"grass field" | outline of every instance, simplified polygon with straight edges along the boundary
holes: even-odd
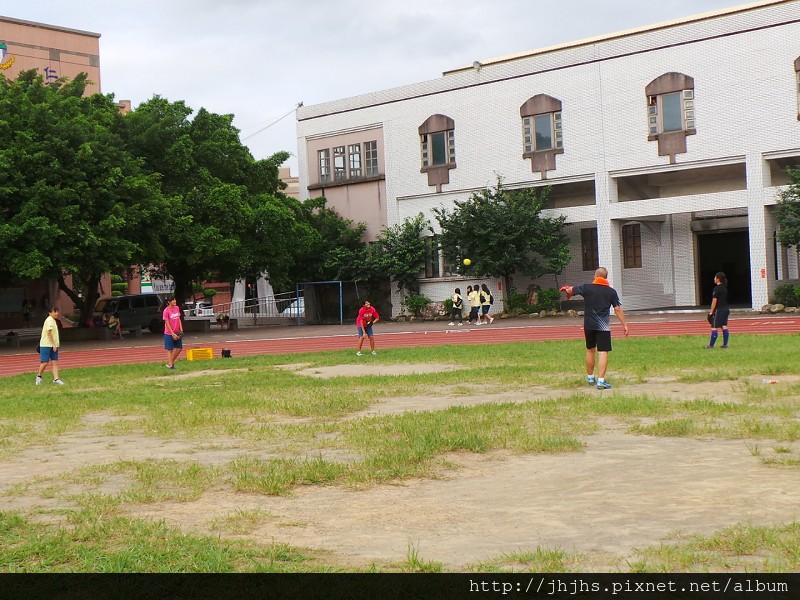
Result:
[[[4,378],[0,393],[0,495],[0,552],[0,572],[235,572],[440,571],[449,569],[410,543],[402,559],[353,563],[310,543],[299,547],[263,534],[275,516],[252,504],[185,526],[145,514],[148,507],[191,505],[211,492],[292,499],[301,488],[318,487],[364,491],[386,484],[406,485],[459,473],[452,455],[555,455],[582,452],[588,439],[612,425],[638,437],[740,440],[767,470],[797,470],[800,465],[800,373],[794,336],[733,336],[731,351],[704,351],[698,337],[616,340],[608,377],[615,389],[596,393],[584,386],[582,341],[384,350],[376,357],[356,357],[352,351],[179,362],[176,374],[155,363],[62,371],[66,386],[33,385],[33,375]],[[800,523],[791,521],[768,525],[740,522],[706,535],[684,535],[680,540],[659,540],[610,561],[621,571],[791,571],[800,569]],[[460,568],[478,571],[590,571],[597,567],[596,559],[570,549],[535,545],[485,557]],[[79,447],[68,461],[63,450],[71,436],[91,426],[99,452],[87,457]],[[394,398],[431,399],[431,410],[371,412],[372,407]],[[684,389],[707,390],[732,381],[737,396],[728,400],[702,391],[679,399],[663,390],[665,380]],[[356,376],[314,377],[313,371],[361,365]],[[188,446],[192,452],[147,454],[146,443]],[[419,374],[409,365],[455,365],[459,369]],[[432,401],[444,395],[456,400],[444,405]],[[777,379],[781,385],[762,384],[762,378]],[[376,367],[395,372],[389,375],[375,375]],[[23,470],[22,464],[45,466]]]

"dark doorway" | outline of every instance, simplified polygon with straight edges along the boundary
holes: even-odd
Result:
[[[728,278],[729,303],[733,306],[751,306],[752,302],[750,274],[749,236],[748,230],[698,234],[697,241],[700,279],[698,283],[701,294],[701,305],[709,307],[714,284],[714,275],[720,271],[724,272]]]

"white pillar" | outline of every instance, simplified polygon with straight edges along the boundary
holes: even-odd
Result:
[[[769,168],[760,153],[751,153],[746,156],[749,242],[751,278],[752,307],[755,311],[769,302],[770,288],[774,283],[775,264],[773,234],[775,229],[774,218],[765,205],[765,188],[770,182]]]
[[[610,214],[610,205],[617,202],[617,189],[616,184],[607,172],[598,172],[595,177],[596,207],[596,214],[598,237],[598,258],[600,266],[607,268],[609,272],[609,279],[622,297],[623,294],[621,239],[621,232],[620,223],[611,221]]]
[[[675,306],[693,306],[699,304],[700,300],[697,287],[697,269],[695,251],[694,238],[691,227],[692,213],[678,213],[670,216],[672,227],[672,246],[674,250],[673,275],[675,294]]]
[[[270,316],[276,316],[277,314],[274,291],[268,279],[268,275],[265,271],[257,280],[256,285],[259,301],[259,310],[260,314]]]

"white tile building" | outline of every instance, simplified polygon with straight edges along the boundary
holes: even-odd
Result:
[[[727,272],[733,304],[760,308],[780,281],[799,278],[797,250],[777,246],[774,240],[776,194],[786,182],[785,167],[800,165],[800,0],[767,0],[725,10],[492,60],[448,71],[439,79],[301,108],[297,112],[301,198],[323,195],[345,217],[369,223],[368,237],[422,211],[436,227],[431,208],[451,205],[502,178],[506,188],[552,185],[549,214],[565,214],[574,257],[558,283],[586,281],[597,264],[606,266],[627,310],[709,304],[715,271]],[[448,266],[441,260],[429,267],[421,292],[438,301],[472,281],[448,275]],[[514,288],[524,292],[530,282],[518,277]],[[554,277],[535,282],[544,287],[555,287]]]

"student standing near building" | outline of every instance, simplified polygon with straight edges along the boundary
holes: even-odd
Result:
[[[493,302],[493,297],[487,285],[485,283],[481,285],[481,291],[480,295],[481,303],[481,311],[485,323],[488,319],[488,324],[493,323],[494,318],[488,315],[490,309]]]
[[[461,294],[460,288],[455,288],[452,298],[452,305],[450,311],[450,321],[449,325],[451,326],[455,325],[455,321],[458,320],[458,325],[463,326],[463,298]]]
[[[588,385],[595,385],[598,390],[609,389],[613,386],[605,380],[608,363],[608,353],[612,350],[611,341],[610,311],[612,307],[623,326],[625,337],[630,333],[617,291],[609,285],[607,269],[601,267],[596,270],[594,280],[589,284],[582,284],[574,287],[570,286],[562,286],[561,291],[565,291],[568,299],[574,295],[582,295],[585,301],[584,328],[586,344],[586,355],[585,360]],[[597,379],[595,379],[595,367],[597,367]]]
[[[721,330],[723,339],[722,349],[727,349],[729,340],[728,320],[730,312],[728,302],[727,278],[724,272],[719,272],[715,274],[714,282],[716,284],[712,293],[712,298],[710,310],[708,314],[708,321],[711,326],[710,342],[705,349],[713,349]]]
[[[167,305],[163,312],[162,317],[164,321],[164,346],[166,351],[167,361],[166,367],[169,369],[175,369],[174,364],[180,354],[183,347],[182,343],[183,329],[181,318],[181,311],[174,296],[170,296],[167,301]]]
[[[59,312],[58,307],[50,307],[48,316],[43,323],[41,336],[39,344],[40,364],[35,381],[36,386],[42,384],[42,375],[46,368],[49,362],[52,366],[52,371],[54,379],[54,384],[63,385],[64,383],[59,377],[58,360],[59,358],[58,353],[60,345],[60,340],[58,324],[57,320]]]
[[[370,300],[365,300],[363,305],[360,309],[356,320],[357,330],[359,337],[357,356],[361,356],[364,339],[368,337],[372,354],[376,354],[372,326],[380,320],[378,312],[371,304]]]

